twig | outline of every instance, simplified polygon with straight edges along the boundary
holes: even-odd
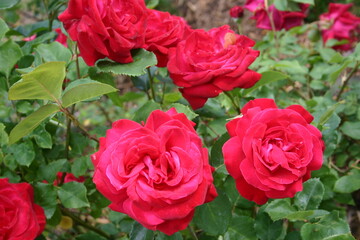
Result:
[[[151,73],[150,68],[147,68],[147,72],[149,79],[151,92],[153,100],[156,101],[155,97],[155,93],[154,84],[153,77]]]
[[[224,91],[224,94],[231,100],[232,104],[233,105],[235,109],[238,113],[239,114],[241,113],[240,108],[240,107],[235,101],[232,95],[228,92]]]
[[[356,73],[360,65],[360,62],[358,61],[357,61],[355,66],[345,80],[336,98],[336,101],[339,101],[340,98],[345,89],[345,88],[347,85],[352,76]]]

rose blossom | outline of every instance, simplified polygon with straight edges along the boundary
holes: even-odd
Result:
[[[44,211],[40,206],[34,203],[33,190],[30,184],[26,183],[9,183],[7,178],[0,179],[0,239],[5,240],[27,240],[34,239],[41,234],[44,229],[46,222]]]
[[[231,176],[235,179],[237,188],[240,194],[247,199],[255,202],[258,204],[263,204],[267,202],[268,198],[282,198],[293,197],[297,192],[302,190],[302,183],[310,178],[310,172],[321,168],[324,147],[321,132],[309,123],[314,119],[309,112],[299,105],[292,105],[284,109],[278,109],[273,99],[256,99],[247,103],[241,110],[243,116],[230,121],[226,126],[231,138],[225,143],[222,150],[226,167]]]
[[[77,41],[80,52],[85,62],[89,65],[94,65],[97,60],[103,58],[107,57],[117,62],[124,63],[128,63],[133,61],[130,50],[143,47],[144,41],[144,32],[146,25],[146,16],[147,18],[146,8],[143,0],[70,0],[68,7],[59,17],[59,21],[63,22],[65,28],[73,41]]]
[[[294,27],[302,25],[303,19],[307,16],[306,12],[310,4],[299,4],[300,11],[281,11],[276,9],[274,5],[270,5],[268,8],[268,13],[266,12],[266,8],[263,0],[247,0],[243,8],[245,8],[254,13],[254,14],[251,18],[257,21],[256,27],[263,29],[272,30],[272,26],[270,20],[269,15],[272,16],[274,24],[275,30],[279,31],[279,30],[283,29],[287,30]]]
[[[360,34],[360,18],[350,13],[349,10],[352,6],[352,4],[345,4],[329,3],[329,12],[320,15],[320,23],[322,30],[322,36],[324,44],[330,39],[343,40],[347,40],[348,43],[340,45],[334,46],[333,49],[345,50],[349,50],[353,48],[353,44],[359,41],[355,34]]]
[[[181,87],[180,91],[185,99],[189,102],[193,109],[201,108],[209,98],[215,97],[224,91],[229,91],[235,88],[247,88],[251,87],[261,78],[260,74],[248,69],[258,56],[259,52],[251,48],[255,43],[254,41],[245,36],[236,34],[226,26],[212,29],[207,32],[201,29],[194,30],[189,36],[178,44],[176,48],[169,49],[169,61],[167,66],[171,77],[175,85]]]
[[[235,6],[231,8],[229,12],[230,16],[233,18],[239,18],[243,17],[244,13],[244,10],[242,6]]]
[[[217,195],[213,182],[212,174],[213,168],[209,165],[207,149],[202,147],[202,142],[193,128],[195,124],[187,119],[186,115],[178,112],[173,108],[166,112],[158,110],[153,111],[144,125],[125,119],[119,120],[113,123],[112,128],[107,131],[105,138],[100,138],[100,150],[91,156],[95,169],[93,180],[98,190],[112,202],[109,207],[113,210],[127,214],[147,228],[161,231],[169,235],[186,228],[193,216],[196,207],[214,199]]]
[[[168,60],[168,52],[169,48],[174,47],[187,35],[191,32],[190,28],[184,19],[180,17],[171,15],[167,12],[164,12],[151,9],[148,9],[148,18],[147,27],[145,33],[145,43],[144,47],[146,50],[154,52],[156,54],[158,62],[157,67],[166,67]]]

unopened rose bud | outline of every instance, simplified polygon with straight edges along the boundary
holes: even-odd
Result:
[[[230,13],[229,13],[232,18],[239,18],[243,17],[244,13],[244,10],[242,6],[235,6],[230,9]]]

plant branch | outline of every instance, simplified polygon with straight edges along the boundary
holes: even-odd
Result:
[[[240,108],[240,107],[235,101],[235,100],[231,94],[231,93],[224,91],[223,93],[230,99],[232,104],[239,115],[241,113]]]
[[[198,238],[192,226],[188,225],[188,229],[191,235],[194,240],[198,240]]]
[[[61,212],[65,215],[69,217],[75,222],[80,225],[90,230],[95,232],[100,235],[108,239],[112,239],[110,235],[109,235],[103,231],[93,226],[82,220],[82,219],[75,215],[67,209],[61,206],[60,205]]]
[[[360,62],[358,61],[355,66],[345,80],[338,94],[337,93],[336,101],[340,101],[339,100],[345,89],[348,83],[352,77],[357,71],[360,65]]]
[[[154,101],[156,100],[155,97],[155,93],[154,84],[153,77],[151,73],[150,68],[147,68],[147,72],[150,84],[151,94]]]

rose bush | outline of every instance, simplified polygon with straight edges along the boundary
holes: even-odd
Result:
[[[251,87],[261,78],[260,74],[248,68],[255,60],[258,56],[259,52],[251,48],[255,43],[254,41],[245,36],[236,34],[226,26],[212,29],[207,32],[201,29],[194,30],[189,36],[178,44],[177,47],[169,50],[169,61],[167,66],[171,77],[175,85],[180,86],[180,91],[185,99],[189,102],[193,109],[197,109],[203,106],[208,98],[217,97],[222,91],[229,91],[235,88],[247,88]]]
[[[144,41],[144,33],[146,25],[147,11],[143,0],[130,0],[126,1],[116,0],[107,0],[103,1],[89,0],[70,0],[68,7],[59,17],[59,21],[63,22],[65,28],[73,41],[77,41],[80,52],[85,62],[89,65],[94,65],[97,60],[102,58],[107,57],[117,62],[124,63],[128,63],[133,61],[130,50],[143,47]]]
[[[46,222],[44,211],[40,206],[34,203],[33,189],[29,183],[9,183],[8,178],[2,178],[0,181],[0,239],[5,240],[30,240],[34,239],[41,234],[44,229]]]
[[[355,35],[360,35],[360,18],[352,14],[349,10],[352,6],[352,4],[346,4],[330,3],[329,6],[328,12],[320,15],[320,26],[323,30],[321,31],[324,44],[331,39],[340,40],[346,40],[349,42],[340,45],[336,45],[332,48],[342,50],[348,50],[353,49],[354,43],[358,42],[358,37]]]
[[[188,120],[184,114],[178,112],[173,108],[166,112],[158,110],[152,112],[144,125],[125,119],[114,122],[112,128],[108,130],[105,138],[100,138],[100,150],[91,156],[95,169],[93,180],[98,190],[112,202],[109,207],[113,210],[127,214],[149,229],[161,231],[169,235],[186,228],[193,217],[196,207],[212,200],[217,196],[212,177],[212,168],[209,164],[207,149],[202,147],[202,142],[194,129],[194,123]]]
[[[231,176],[236,180],[236,186],[239,192],[242,196],[259,204],[263,204],[267,202],[268,198],[280,198],[293,197],[295,193],[302,190],[302,183],[310,178],[310,172],[321,168],[323,160],[323,155],[324,145],[321,132],[316,128],[310,124],[313,119],[309,112],[299,105],[292,105],[284,109],[278,109],[273,99],[256,99],[247,103],[241,110],[243,116],[230,121],[226,126],[231,138],[224,144],[223,149],[224,159],[226,167]]]
[[[301,11],[281,11],[277,9],[273,4],[269,6],[267,10],[263,0],[247,0],[244,7],[255,14],[250,18],[256,20],[256,27],[263,29],[272,30],[272,24],[269,15],[270,15],[273,21],[274,26],[275,30],[279,31],[279,30],[283,29],[287,30],[294,27],[302,25],[304,19],[307,15],[307,10],[310,4],[298,4]]]
[[[191,29],[183,18],[176,16],[172,15],[168,12],[164,12],[151,9],[148,9],[148,16],[147,27],[145,33],[145,43],[144,47],[146,50],[154,52],[156,55],[158,62],[157,67],[166,67],[168,60],[168,54],[169,48],[174,47],[185,37],[190,33]]]

